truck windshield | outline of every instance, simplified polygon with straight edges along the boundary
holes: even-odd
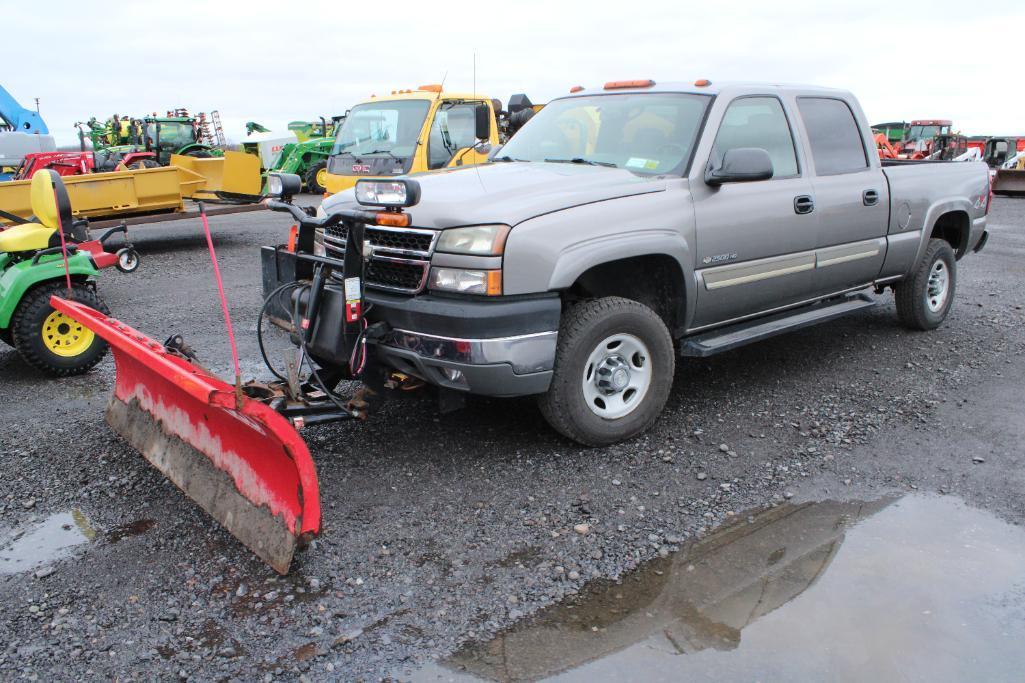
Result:
[[[928,126],[915,125],[910,128],[908,140],[930,139],[940,134],[945,134],[949,133],[949,126],[928,125]]]
[[[172,148],[176,149],[195,142],[194,132],[192,124],[185,122],[163,121],[159,122],[146,122],[146,135],[155,144],[157,128],[159,126],[159,145],[163,148]]]
[[[349,154],[354,156],[385,155],[390,154],[399,158],[413,156],[430,104],[429,100],[398,100],[375,102],[358,105],[352,109],[338,130],[332,154]]]
[[[622,168],[639,174],[654,175],[686,172],[710,97],[703,95],[664,93],[630,93],[568,98],[554,101],[546,106],[500,150],[498,159],[576,163]]]

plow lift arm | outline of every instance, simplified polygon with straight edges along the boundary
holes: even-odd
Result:
[[[116,363],[116,383],[105,414],[108,424],[185,493],[277,572],[286,574],[295,551],[321,531],[318,481],[312,457],[297,430],[310,424],[366,418],[367,405],[363,389],[347,399],[333,393],[340,380],[360,379],[366,367],[368,338],[382,332],[364,322],[363,275],[368,252],[364,242],[365,226],[410,219],[402,210],[419,200],[419,187],[415,180],[360,181],[389,186],[375,196],[388,197],[401,187],[404,202],[340,211],[318,218],[289,202],[302,183],[296,175],[270,174],[268,208],[289,213],[299,222],[299,245],[312,243],[312,230],[342,224],[349,230],[344,260],[322,257],[297,248],[294,256],[312,267],[312,278],[286,283],[266,298],[260,320],[272,298],[288,294],[292,311],[292,340],[297,347],[296,357],[285,372],[280,372],[263,356],[276,381],[232,385],[197,364],[193,351],[176,334],[162,344],[120,322],[82,304],[53,296],[52,305],[98,334],[110,344]],[[335,289],[339,280],[344,284],[345,305],[344,320],[319,321],[320,301],[329,280]],[[299,376],[305,363],[310,374],[304,379]]]

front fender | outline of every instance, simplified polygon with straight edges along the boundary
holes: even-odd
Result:
[[[9,326],[12,315],[26,293],[33,287],[44,282],[64,279],[65,273],[63,258],[58,254],[46,258],[39,263],[33,266],[29,260],[22,261],[7,268],[0,277],[0,329],[5,329]],[[87,253],[80,252],[68,257],[68,268],[72,278],[81,279],[96,275],[98,271]]]
[[[687,310],[693,310],[693,288],[686,285],[694,278],[693,256],[694,222],[693,208],[687,189],[670,184],[667,190],[588,204],[536,217],[514,227],[507,241],[503,266],[503,291],[510,295],[566,290],[588,269],[602,264],[636,256],[667,255],[678,264],[682,273]]]

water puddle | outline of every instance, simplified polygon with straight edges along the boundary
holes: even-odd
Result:
[[[1020,680],[1025,670],[1025,531],[949,497],[910,496],[873,502],[826,502],[783,506],[761,511],[690,545],[675,556],[651,562],[618,582],[596,581],[575,596],[520,623],[489,641],[469,644],[452,657],[402,678],[415,681],[613,681],[921,680],[925,681]]]
[[[84,514],[78,510],[53,515],[24,532],[16,531],[6,538],[0,548],[0,574],[13,574],[33,570],[73,554],[77,546],[95,539],[97,531],[93,529]]]

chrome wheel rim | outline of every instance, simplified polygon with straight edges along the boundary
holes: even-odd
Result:
[[[648,348],[638,337],[628,334],[615,334],[604,339],[590,354],[585,364],[582,377],[582,390],[585,402],[593,413],[605,419],[618,419],[630,414],[642,403],[651,385],[651,358]]]
[[[934,313],[939,312],[945,305],[949,294],[950,272],[945,262],[941,260],[937,260],[933,265],[930,271],[926,289],[926,304],[929,310]]]

